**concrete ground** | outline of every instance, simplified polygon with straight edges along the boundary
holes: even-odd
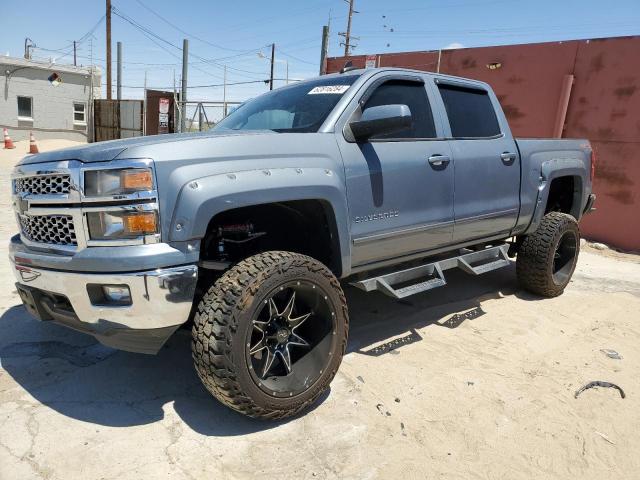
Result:
[[[533,478],[632,479],[640,472],[640,257],[584,248],[572,282],[562,297],[543,300],[517,289],[514,266],[474,278],[459,272],[450,273],[447,286],[400,302],[346,288],[350,308],[351,330],[347,354],[330,390],[312,410],[294,419],[275,423],[247,419],[221,406],[202,388],[191,365],[188,331],[174,336],[158,356],[135,355],[106,348],[80,333],[31,319],[19,303],[8,262],[0,262],[0,381],[0,479],[50,478],[54,479],[227,478],[324,478],[345,479],[392,478],[529,479]],[[0,149],[0,242],[6,259],[6,243],[17,228],[10,208],[8,174],[14,159]],[[574,399],[574,391],[591,380],[613,381],[625,390],[626,398],[611,388],[589,389]],[[614,349],[622,359],[609,358],[601,349]]]

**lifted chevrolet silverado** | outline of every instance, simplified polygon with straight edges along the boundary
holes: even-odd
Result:
[[[445,285],[445,271],[459,267],[473,276],[508,265],[515,256],[517,277],[522,288],[546,298],[561,294],[572,276],[580,249],[578,220],[592,208],[593,153],[587,140],[514,140],[494,92],[483,82],[424,72],[390,68],[344,71],[277,89],[247,102],[205,134],[166,135],[107,142],[30,156],[18,163],[12,176],[13,202],[20,231],[11,241],[10,254],[23,304],[33,316],[89,333],[106,345],[135,352],[155,353],[181,324],[192,324],[192,353],[198,375],[208,390],[220,401],[239,412],[256,417],[278,418],[295,414],[314,402],[335,376],[347,343],[348,311],[340,280],[367,291],[376,290],[398,299]]]

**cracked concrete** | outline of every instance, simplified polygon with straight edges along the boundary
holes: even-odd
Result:
[[[188,332],[178,332],[156,357],[114,351],[77,332],[31,319],[20,304],[7,261],[0,261],[0,277],[5,283],[0,292],[0,480],[41,478],[62,480],[166,478],[189,479],[294,478],[298,479],[451,478],[529,478],[633,479],[640,470],[640,349],[640,257],[636,257],[584,249],[573,281],[563,296],[544,301],[517,289],[513,267],[475,278],[456,272],[448,276],[448,286],[398,303],[380,295],[347,289],[352,327],[347,354],[330,390],[312,410],[294,419],[275,423],[247,419],[219,405],[201,386],[191,364]],[[0,153],[0,256],[6,259],[6,241],[17,230],[9,206],[8,177],[10,162]],[[574,400],[574,390],[593,379],[617,382],[628,395],[624,400],[612,389],[590,389]],[[601,353],[604,347],[622,353],[623,360],[614,360]]]

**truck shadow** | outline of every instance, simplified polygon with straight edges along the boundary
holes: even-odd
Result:
[[[203,435],[234,436],[274,428],[293,419],[278,422],[260,421],[247,418],[228,409],[211,397],[201,384],[192,366],[190,351],[190,331],[178,331],[156,357],[118,351],[102,346],[89,337],[60,326],[33,320],[19,304],[5,312],[0,318],[0,366],[21,387],[42,404],[70,418],[99,425],[121,427],[149,424],[164,419],[163,405],[173,402],[174,411],[191,429]],[[345,285],[350,311],[350,338],[347,353],[377,356],[392,353],[407,344],[423,340],[417,330],[430,325],[446,328],[455,328],[465,321],[477,321],[483,314],[481,301],[515,294],[515,270],[513,266],[483,275],[483,281],[455,272],[448,274],[449,285],[404,301],[395,301],[378,293],[366,294]],[[3,395],[13,395],[7,385],[3,385]],[[319,405],[329,396],[328,391],[313,408]]]

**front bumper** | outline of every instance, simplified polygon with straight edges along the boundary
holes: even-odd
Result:
[[[115,348],[142,353],[156,353],[179,326],[188,320],[196,287],[198,267],[191,265],[128,273],[101,274],[58,271],[17,264],[11,259],[19,293],[28,311],[37,318],[61,324],[92,335],[102,343]],[[86,288],[90,284],[107,285],[126,285],[130,288],[132,304],[127,306],[114,306],[94,305]]]

